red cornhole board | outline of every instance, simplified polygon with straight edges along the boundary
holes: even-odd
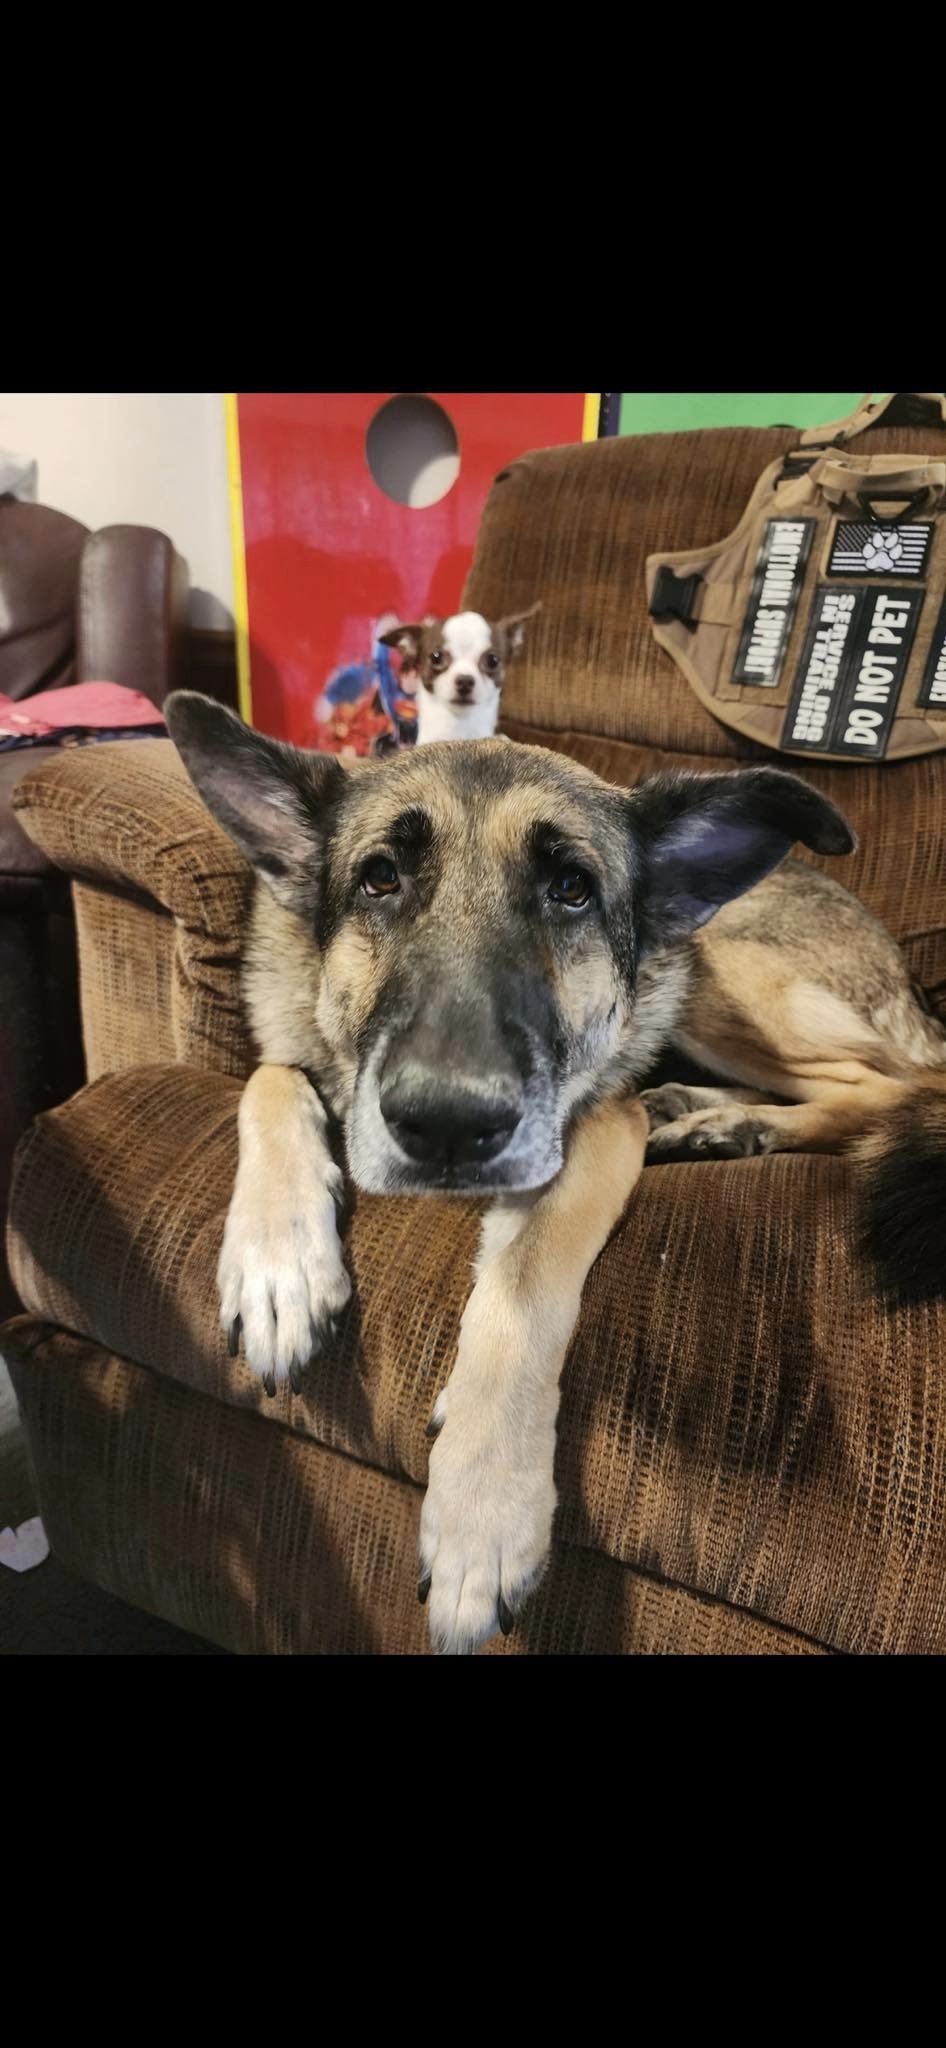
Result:
[[[430,394],[454,422],[461,462],[456,480],[440,502],[419,510],[396,503],[375,484],[366,459],[366,429],[390,394],[235,394],[228,402],[241,712],[261,731],[305,746],[324,744],[315,710],[329,681],[342,666],[370,661],[375,625],[385,612],[406,620],[457,610],[484,504],[495,475],[504,465],[529,449],[592,438],[598,430],[595,394]]]

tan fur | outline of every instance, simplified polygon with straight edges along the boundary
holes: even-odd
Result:
[[[580,802],[570,801],[559,793],[532,787],[519,787],[513,782],[507,793],[493,802],[483,822],[485,835],[496,861],[501,864],[517,854],[533,825],[547,821],[554,822],[573,845],[576,853],[594,859],[586,840],[586,820]]]
[[[545,1567],[555,1506],[553,1469],[560,1375],[579,1311],[584,1279],[621,1216],[643,1168],[648,1122],[640,1100],[631,1098],[593,1108],[574,1132],[562,1172],[543,1194],[497,1202],[485,1221],[478,1276],[463,1317],[457,1361],[433,1412],[439,1433],[431,1455],[428,1488],[421,1517],[422,1592],[430,1580],[430,1626],[435,1645],[452,1653],[470,1649],[500,1626],[506,1627]]]
[[[912,1131],[916,1094],[946,1088],[946,1037],[920,1008],[895,942],[848,893],[813,867],[788,859],[740,896],[725,867],[746,841],[723,778],[683,778],[667,778],[629,798],[564,758],[499,740],[426,746],[387,765],[338,766],[276,750],[215,708],[187,696],[171,701],[168,720],[196,780],[263,876],[252,918],[244,975],[250,1017],[265,1064],[247,1085],[240,1111],[240,1163],[219,1266],[222,1314],[233,1336],[242,1317],[246,1362],[269,1381],[297,1375],[349,1293],[334,1212],[340,1185],[325,1112],[304,1068],[343,1127],[351,1176],[368,1193],[444,1187],[492,1194],[454,1369],[434,1411],[439,1434],[422,1519],[422,1563],[435,1640],[446,1649],[470,1648],[510,1618],[546,1557],[555,1503],[553,1468],[558,1382],[586,1276],[639,1178],[648,1130],[651,1159],[846,1145],[885,1115]],[[382,1069],[393,1049],[410,1077],[418,1037],[432,1030],[414,1101],[442,1115],[441,1075],[485,1087],[475,1054],[486,1047],[488,1084],[527,1074],[509,1141],[481,1170],[467,1164],[450,1184],[397,1148],[398,1108],[382,1108]],[[592,915],[565,922],[535,874],[552,857],[536,825],[566,845],[565,866],[586,847],[595,884]],[[850,850],[843,819],[798,787],[787,814],[805,844],[825,852]],[[728,1087],[633,1091],[665,1048],[686,1053]],[[394,850],[403,866],[403,915],[376,914],[365,879]],[[745,778],[766,830],[778,805],[767,770]],[[516,1071],[508,1054],[532,1002],[530,1058]],[[419,808],[428,836],[417,851],[410,819]],[[695,837],[679,820],[701,804]],[[695,881],[681,871],[703,844]],[[660,895],[660,859],[671,877]]]
[[[883,1158],[887,1153],[889,1142],[887,1131],[882,1123],[874,1122],[860,1138],[854,1150],[855,1156],[862,1165],[867,1166]],[[946,1098],[946,1071],[938,1074],[928,1074],[924,1076],[923,1089],[929,1096],[931,1103],[935,1104],[938,1097]],[[902,1090],[901,1099],[906,1099],[912,1091]]]
[[[276,901],[268,890],[256,889],[244,953],[243,981],[244,993],[252,1031],[263,1056],[268,1062],[304,1067],[309,1063],[323,966],[302,918]]]
[[[276,1063],[258,1067],[242,1093],[239,1116],[240,1149],[237,1179],[226,1222],[217,1275],[223,1325],[231,1334],[240,1322],[247,1353],[266,1359],[264,1379],[271,1394],[285,1378],[294,1380],[326,1340],[332,1320],[348,1302],[352,1286],[342,1260],[335,1210],[342,1193],[342,1177],[328,1145],[326,1114],[317,1095],[300,1071]]]
[[[838,886],[790,861],[745,897],[725,907],[693,942],[690,992],[674,1039],[684,1053],[711,1072],[749,1087],[733,1091],[729,1100],[704,1101],[701,1089],[674,1089],[676,1117],[667,1117],[668,1091],[648,1091],[645,1097],[652,1120],[651,1159],[706,1156],[733,1151],[838,1150],[860,1136],[883,1112],[895,1108],[923,1078],[946,1067],[946,1041],[938,1024],[919,1008],[901,953],[887,933]]]

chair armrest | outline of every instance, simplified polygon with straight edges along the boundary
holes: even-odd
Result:
[[[89,1078],[151,1058],[171,1058],[243,1076],[253,1064],[239,991],[240,955],[251,886],[251,869],[197,796],[170,741],[151,739],[59,750],[23,776],[14,798],[17,817],[31,839],[72,878],[78,928],[83,1022]]]

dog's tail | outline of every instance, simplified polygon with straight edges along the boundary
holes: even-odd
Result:
[[[946,1297],[946,1068],[925,1071],[894,1106],[879,1116],[851,1149],[861,1181],[862,1243],[883,1294],[891,1302],[928,1301]]]

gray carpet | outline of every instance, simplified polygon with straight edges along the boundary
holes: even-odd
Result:
[[[76,1577],[52,1555],[40,1565],[20,1575],[0,1564],[0,1655],[227,1655],[214,1645],[136,1609]],[[26,1440],[8,1371],[0,1358],[0,1527],[17,1526],[40,1511]]]

